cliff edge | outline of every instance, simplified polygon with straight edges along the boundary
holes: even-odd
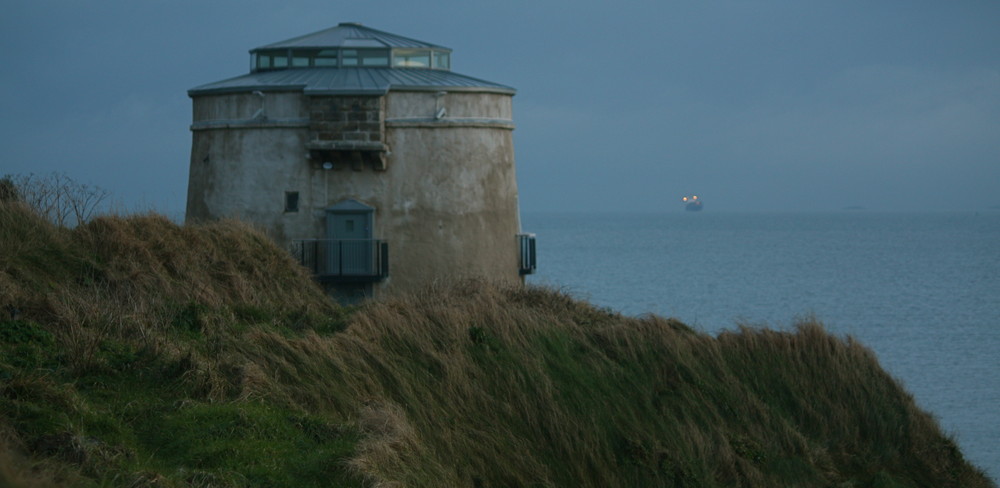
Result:
[[[671,319],[625,317],[549,289],[497,286],[481,280],[447,284],[404,297],[345,309],[331,303],[292,258],[253,229],[236,221],[181,227],[160,216],[100,217],[71,229],[51,224],[18,201],[0,201],[0,486],[310,486],[771,487],[776,486],[995,487],[963,454],[862,344],[826,333],[819,323],[802,323],[793,331],[742,329],[712,337]]]

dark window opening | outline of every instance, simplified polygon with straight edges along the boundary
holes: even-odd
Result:
[[[285,212],[299,212],[299,192],[295,191],[285,191]]]
[[[385,152],[380,150],[329,150],[315,149],[310,151],[310,159],[317,163],[317,168],[321,168],[325,170],[339,170],[347,168],[357,171],[361,170],[366,166],[379,171],[386,171],[386,161]]]

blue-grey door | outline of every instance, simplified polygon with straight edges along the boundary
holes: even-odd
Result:
[[[372,243],[372,209],[355,201],[348,201],[327,209],[327,239],[330,239],[327,252],[327,261],[330,274],[346,276],[373,275],[374,269]]]

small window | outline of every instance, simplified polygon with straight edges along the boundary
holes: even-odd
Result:
[[[285,191],[285,212],[299,212],[299,192],[295,191]]]
[[[361,56],[361,62],[363,66],[388,66],[389,62],[388,51],[383,50],[371,51],[362,51]]]
[[[388,66],[389,62],[389,54],[388,50],[380,49],[346,49],[342,51],[343,56],[342,65],[345,66]]]
[[[257,52],[257,69],[270,69],[287,67],[288,61],[287,51],[283,50],[269,50],[265,51]]]
[[[310,51],[293,51],[291,61],[291,67],[308,67],[310,64]]]
[[[343,58],[342,63],[345,66],[358,66],[358,54],[357,50],[343,50],[342,53]]]
[[[394,51],[393,61],[393,65],[399,67],[414,67],[425,68],[430,67],[431,58],[429,50],[406,50],[400,49]]]
[[[314,66],[321,67],[336,67],[338,63],[338,50],[326,49],[328,50],[322,50],[317,53],[314,62]]]
[[[439,69],[450,70],[450,53],[435,51],[433,55],[434,59],[434,63],[433,67]]]

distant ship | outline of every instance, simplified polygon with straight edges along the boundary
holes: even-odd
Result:
[[[686,203],[685,208],[688,211],[702,211],[702,203],[698,196],[694,195],[689,197],[687,196],[683,197],[682,201]]]

